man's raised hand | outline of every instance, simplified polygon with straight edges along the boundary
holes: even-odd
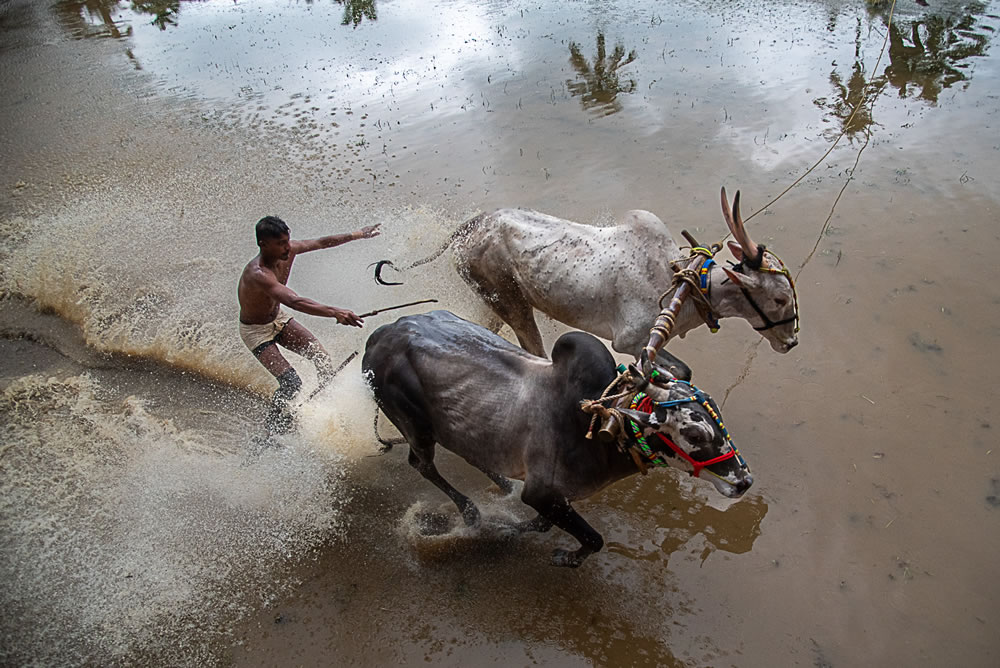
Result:
[[[375,224],[377,225],[368,226],[363,228],[356,233],[358,239],[366,239],[374,237],[379,235],[381,231],[380,228],[382,224]]]

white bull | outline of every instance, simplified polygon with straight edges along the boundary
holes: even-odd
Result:
[[[585,225],[530,210],[501,209],[477,216],[462,225],[436,254],[409,266],[414,267],[433,260],[454,241],[456,264],[462,277],[514,331],[522,348],[535,355],[544,356],[543,342],[534,318],[534,308],[560,322],[610,340],[615,351],[637,355],[649,339],[649,330],[660,310],[659,298],[670,288],[674,273],[669,263],[685,259],[666,225],[650,211],[630,210],[616,225],[605,227]],[[791,276],[779,258],[751,241],[740,217],[738,191],[731,212],[724,187],[721,196],[724,217],[736,241],[728,244],[738,263],[732,270],[713,263],[704,271],[705,293],[715,319],[734,317],[745,319],[768,340],[774,351],[785,353],[797,344],[797,301]],[[690,297],[678,313],[672,333],[681,336],[706,323]]]

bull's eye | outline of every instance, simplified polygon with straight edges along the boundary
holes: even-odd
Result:
[[[681,427],[680,432],[692,446],[700,447],[706,443],[710,442],[711,438],[706,433],[704,429],[696,425],[696,421],[691,424]]]
[[[783,307],[787,305],[788,303],[788,299],[784,297],[778,297],[774,299],[775,303],[778,307]]]

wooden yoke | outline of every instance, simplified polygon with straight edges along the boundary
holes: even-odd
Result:
[[[682,282],[675,288],[673,297],[665,309],[661,306],[666,293],[660,298],[661,311],[655,320],[650,332],[650,337],[647,344],[643,350],[649,363],[653,363],[657,353],[669,339],[672,333],[676,318],[685,300],[692,289],[690,283]],[[694,254],[690,259],[686,269],[690,271],[697,271],[706,260],[700,255]],[[699,248],[700,244],[684,229],[681,233],[693,248]]]

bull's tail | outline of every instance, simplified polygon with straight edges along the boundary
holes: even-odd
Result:
[[[374,431],[376,439],[381,445],[380,453],[386,453],[390,451],[394,445],[402,444],[407,442],[405,438],[385,439],[380,436],[378,430],[378,424],[379,410],[377,407],[374,420]]]
[[[439,258],[456,240],[467,235],[473,230],[485,219],[488,214],[484,212],[477,215],[459,226],[446,240],[443,244],[428,257],[415,261],[401,270],[406,271],[432,262]],[[375,266],[375,281],[382,285],[401,285],[403,282],[389,282],[381,279],[381,271],[386,266],[396,269],[395,265],[390,260],[382,260],[369,266]]]

